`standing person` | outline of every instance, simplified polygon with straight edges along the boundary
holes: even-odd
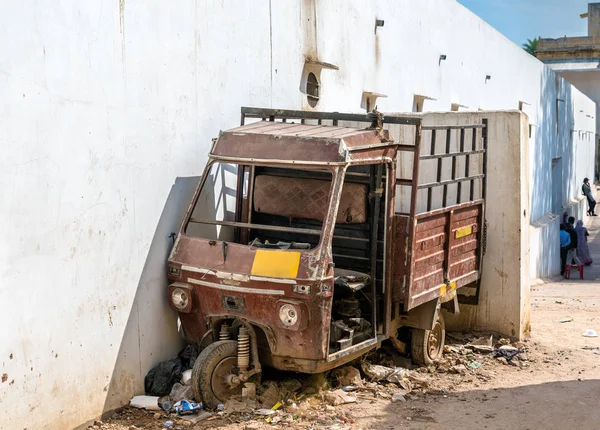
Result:
[[[577,234],[577,244],[578,242],[577,251],[577,255],[578,257],[584,265],[589,265],[593,262],[590,255],[587,240],[589,234],[587,230],[583,225],[583,221],[578,219],[575,229],[574,229]]]
[[[590,183],[588,178],[585,178],[583,182],[582,189],[582,193],[586,196],[588,203],[588,212],[587,212],[589,216],[597,216],[594,212],[596,202],[592,194],[591,189]]]
[[[576,232],[574,228],[575,218],[573,217],[569,217],[568,222],[565,229],[570,236],[570,244],[568,248],[567,255],[567,264],[573,264],[577,265],[582,264],[578,258],[576,253],[578,246],[578,237]]]
[[[569,234],[566,230],[566,226],[563,222],[560,225],[560,246],[561,268],[561,275],[564,275],[566,263],[567,255],[571,243]]]
[[[569,217],[567,212],[564,212],[563,214],[562,223],[565,224],[565,227],[568,223],[568,217]]]

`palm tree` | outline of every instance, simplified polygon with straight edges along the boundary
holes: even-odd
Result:
[[[527,39],[527,43],[523,44],[522,46],[525,51],[534,56],[535,56],[535,52],[538,48],[539,38],[535,38],[533,39]]]

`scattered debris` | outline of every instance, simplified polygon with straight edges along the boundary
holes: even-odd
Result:
[[[407,401],[403,394],[401,393],[397,393],[393,395],[391,400],[392,400],[393,403],[400,402],[405,402]]]
[[[471,361],[473,362],[469,363],[468,367],[472,369],[476,369],[480,368],[483,364],[477,361]]]
[[[493,351],[493,336],[490,335],[489,337],[481,337],[472,342],[469,343],[465,346],[478,352],[485,352],[489,353]]]
[[[213,417],[213,413],[207,411],[203,411],[195,415],[185,415],[180,417],[181,419],[189,422],[193,424],[197,424],[199,422],[210,418]]]
[[[247,382],[242,389],[242,398],[244,399],[255,400],[256,396],[256,384]]]
[[[333,375],[337,380],[338,383],[343,386],[362,386],[362,381],[360,372],[357,368],[350,366],[346,366],[334,370]]]
[[[583,334],[584,337],[598,337],[598,333],[595,330],[591,329],[587,329]]]
[[[504,345],[493,351],[493,356],[496,357],[503,357],[509,362],[516,356],[521,353],[523,352],[523,350],[513,346],[509,345]]]
[[[405,377],[409,376],[410,372],[406,369],[400,368],[392,368],[379,365],[374,365],[367,362],[363,362],[362,367],[365,374],[373,381],[378,382],[384,380],[394,383],[400,383]]]
[[[343,405],[341,404],[356,403],[357,401],[357,397],[351,395],[340,389],[328,392],[324,394],[324,400],[333,406]]]
[[[254,411],[255,416],[256,415],[263,416],[267,416],[274,415],[275,413],[275,411],[271,409],[258,409]]]
[[[173,359],[161,362],[149,371],[144,380],[144,386],[146,394],[156,396],[164,396],[169,395],[174,384],[181,380],[183,370],[181,359],[178,357]]]
[[[347,385],[342,387],[342,390],[346,392],[351,392],[355,391],[359,389],[359,386],[355,385]]]
[[[169,394],[169,397],[172,402],[177,402],[181,400],[193,398],[193,391],[191,386],[187,385],[183,385],[179,383],[175,383]]]
[[[222,410],[228,414],[233,413],[237,413],[252,412],[252,408],[249,404],[233,399],[229,399],[224,405]]]
[[[141,396],[134,396],[130,401],[130,406],[143,409],[150,410],[161,410],[161,409],[158,403],[159,397],[153,396],[139,395]]]
[[[192,382],[192,371],[190,368],[182,373],[182,376],[180,382],[183,385],[189,386]]]
[[[563,323],[572,322],[573,320],[573,318],[569,317],[563,317],[558,320],[559,323]]]
[[[187,400],[183,399],[174,404],[173,408],[178,415],[190,415],[194,414],[203,409],[203,405]]]

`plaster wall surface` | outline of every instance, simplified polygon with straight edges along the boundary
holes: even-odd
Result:
[[[0,428],[73,428],[127,402],[133,394],[143,392],[143,377],[154,364],[175,354],[181,345],[176,320],[166,303],[165,260],[171,245],[170,233],[176,231],[205,162],[210,143],[220,130],[238,125],[241,105],[298,109],[310,109],[301,88],[303,66],[307,58],[335,64],[340,70],[322,70],[319,110],[360,112],[363,91],[387,94],[376,102],[381,112],[411,111],[415,95],[427,95],[423,111],[447,111],[454,102],[470,109],[515,109],[522,100],[533,129],[527,170],[529,210],[523,218],[533,223],[549,214],[552,200],[545,171],[553,158],[563,158],[564,202],[578,198],[577,186],[588,173],[593,151],[581,140],[576,158],[569,139],[556,132],[556,120],[566,118],[579,129],[594,132],[594,103],[454,0],[361,2],[357,0],[237,1],[184,0],[176,4],[156,1],[66,2],[5,4],[0,19],[0,143],[3,153],[0,163],[0,291],[2,339],[0,346],[0,375],[6,374],[6,382],[0,382]],[[545,248],[531,249],[533,267],[550,257]],[[385,27],[375,30],[375,19],[385,19]],[[558,93],[565,101],[556,115]],[[543,227],[550,239],[557,228]]]
[[[478,305],[461,305],[458,316],[446,314],[448,327],[462,327],[483,328],[515,337],[527,336],[529,329],[529,315],[527,310],[529,303],[529,219],[527,215],[529,209],[528,142],[528,122],[526,114],[519,111],[488,111],[467,113],[432,113],[423,115],[424,125],[453,125],[480,124],[484,118],[488,120],[488,145],[487,197],[485,207],[485,216],[487,223],[487,247],[483,262],[483,275]],[[443,178],[450,178],[450,164],[444,171]],[[480,171],[475,168],[470,168],[471,172]],[[474,163],[481,165],[481,158]]]

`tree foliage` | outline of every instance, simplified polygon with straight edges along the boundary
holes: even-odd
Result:
[[[527,43],[524,43],[522,46],[525,51],[534,56],[535,56],[535,52],[538,48],[539,38],[535,38],[533,39],[527,39]]]

